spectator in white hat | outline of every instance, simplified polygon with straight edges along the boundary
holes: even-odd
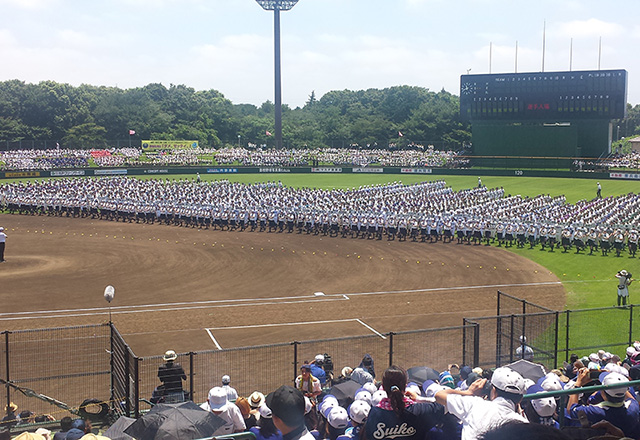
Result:
[[[249,431],[254,433],[256,440],[282,440],[282,434],[275,426],[273,422],[271,409],[267,405],[263,403],[259,408],[260,417],[257,426],[250,427]]]
[[[578,403],[578,394],[570,394],[567,406],[567,411],[570,418],[577,421],[579,413],[583,412],[591,424],[605,420],[622,430],[627,437],[637,438],[639,425],[640,407],[638,403],[629,391],[628,379],[622,375],[614,372],[610,373],[604,372],[599,377],[600,382],[606,386],[619,385],[621,386],[599,391],[590,396],[600,401],[596,404],[589,404],[583,405]],[[593,380],[588,369],[584,368],[579,371],[575,385],[577,387],[582,387],[590,384]]]
[[[160,365],[157,376],[162,383],[162,393],[165,403],[171,403],[182,402],[184,399],[182,381],[187,379],[183,368],[180,363],[175,362],[178,356],[174,350],[167,350],[163,357],[164,364]]]
[[[323,354],[316,355],[314,361],[310,365],[311,370],[311,374],[315,377],[320,381],[321,386],[325,386],[327,377],[323,367],[325,358]]]
[[[445,406],[447,411],[460,419],[463,425],[461,437],[462,440],[470,440],[475,439],[483,433],[496,426],[509,421],[519,421],[524,423],[528,422],[520,413],[519,404],[525,392],[525,382],[521,375],[507,367],[500,367],[495,370],[491,378],[488,401],[482,397],[486,392],[487,378],[479,379],[472,383],[467,390],[462,391],[448,388],[444,388],[434,394],[437,402]]]
[[[199,406],[204,410],[212,412],[223,419],[225,423],[213,433],[213,437],[239,432],[245,431],[246,427],[241,411],[235,404],[228,401],[226,391],[221,387],[214,387],[209,392],[207,401]]]
[[[234,402],[238,397],[238,395],[236,389],[230,386],[230,376],[228,375],[223,375],[221,380],[222,384],[222,388],[227,392],[227,397],[229,401]]]

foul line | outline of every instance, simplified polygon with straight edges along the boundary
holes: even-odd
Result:
[[[383,339],[387,339],[386,336],[383,335],[376,330],[359,319],[356,319],[356,321],[379,336]]]
[[[361,322],[357,319],[345,319],[341,320],[335,320],[313,321],[298,322],[286,323],[280,323],[266,324],[254,325],[234,326],[214,328],[208,328],[208,330],[215,330],[234,329],[257,328],[284,326],[300,325],[315,324],[338,323],[343,322],[352,322],[356,321]]]
[[[312,302],[337,301],[346,301],[351,296],[382,295],[433,292],[471,290],[493,288],[520,287],[533,286],[562,285],[561,281],[553,282],[503,284],[468,286],[457,286],[433,288],[389,291],[358,292],[346,294],[340,293],[326,295],[322,297],[299,297],[253,298],[184,302],[122,306],[111,307],[112,314],[125,314],[155,312],[198,309],[281,304],[290,304]],[[0,321],[21,320],[39,318],[44,319],[101,315],[107,313],[109,308],[103,307],[101,308],[91,308],[69,309],[0,313]]]
[[[204,329],[206,330],[209,335],[209,336],[215,345],[218,349],[218,350],[222,350],[222,348],[219,344],[215,338],[212,334],[209,328]]]

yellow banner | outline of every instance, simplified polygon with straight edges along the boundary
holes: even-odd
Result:
[[[198,140],[142,140],[142,149],[183,149],[198,148]]]
[[[10,177],[16,178],[25,177],[39,177],[41,172],[37,171],[31,171],[29,172],[7,172],[5,173],[5,177],[9,178]]]

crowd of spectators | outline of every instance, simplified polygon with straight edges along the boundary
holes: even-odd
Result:
[[[84,168],[94,165],[98,167],[190,166],[227,165],[266,167],[264,166],[350,166],[365,167],[371,165],[395,167],[467,167],[469,163],[467,159],[460,157],[457,152],[435,150],[430,146],[426,148],[418,148],[406,150],[317,148],[313,149],[288,149],[228,147],[220,149],[204,148],[153,150],[145,150],[133,148],[87,149],[83,150],[69,149],[27,149],[0,151],[0,170],[47,170],[63,168]]]
[[[394,365],[377,374],[371,356],[366,355],[358,366],[346,366],[334,375],[333,367],[326,368],[322,353],[311,362],[305,361],[293,386],[283,386],[275,390],[254,391],[248,396],[239,396],[227,374],[223,376],[220,384],[211,388],[201,409],[213,413],[221,420],[214,432],[210,433],[212,437],[251,431],[258,440],[362,440],[501,439],[517,433],[524,438],[580,438],[640,438],[639,387],[628,382],[640,379],[640,341],[627,348],[624,358],[602,350],[581,357],[575,353],[562,367],[548,371],[541,365],[535,365],[535,356],[493,369],[451,364],[443,372],[422,367],[406,369]],[[172,391],[158,393],[156,403],[179,403],[190,398],[182,389],[184,373],[173,351],[168,350],[158,372],[161,387],[171,383]],[[66,417],[60,421],[61,430],[54,435],[49,430],[40,428],[35,434],[23,435],[20,440],[79,440],[93,431],[88,421]],[[32,413],[16,415],[17,406],[10,404],[1,422],[4,427],[34,422]],[[605,389],[570,393],[561,401],[556,392],[579,389],[595,385],[605,385]],[[311,364],[319,377],[324,374],[324,385],[312,372]],[[421,370],[431,370],[426,376],[419,375]],[[175,391],[180,391],[180,399],[175,400]]]
[[[451,150],[445,151],[435,150],[432,146],[428,147],[404,150],[344,148],[286,149],[282,150],[268,149],[248,149],[241,147],[230,147],[218,150],[215,157],[218,164],[238,164],[242,166],[296,166],[315,165],[346,166],[365,167],[371,165],[377,165],[391,167],[465,167],[469,164],[468,160],[461,158],[457,152]]]

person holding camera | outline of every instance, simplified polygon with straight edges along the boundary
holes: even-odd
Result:
[[[614,276],[618,279],[617,294],[617,306],[626,306],[629,295],[628,287],[634,280],[631,274],[625,270],[621,270]]]
[[[510,421],[526,423],[529,421],[521,414],[520,402],[526,391],[525,381],[521,375],[507,367],[499,367],[493,373],[490,380],[485,378],[474,381],[467,390],[462,391],[457,389],[443,388],[435,393],[435,400],[446,408],[447,412],[456,416],[462,423],[462,440],[476,439],[481,434],[500,424]]]

